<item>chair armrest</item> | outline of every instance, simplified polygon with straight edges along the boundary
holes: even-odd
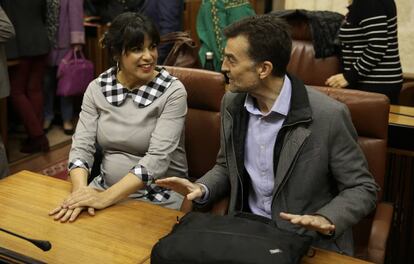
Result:
[[[402,88],[400,92],[399,99],[399,105],[410,106],[414,106],[414,81],[403,82]]]
[[[387,243],[388,238],[392,221],[394,208],[391,203],[382,202],[377,204],[375,215],[372,224],[371,231],[368,246],[368,259],[377,263],[383,263],[384,261]]]

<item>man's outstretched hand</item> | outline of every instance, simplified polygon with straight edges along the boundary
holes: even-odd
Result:
[[[325,235],[329,235],[333,233],[335,231],[335,227],[329,220],[324,217],[320,215],[300,215],[292,214],[281,212],[280,217],[285,220],[289,221],[293,224],[299,225],[307,229],[319,232]]]
[[[189,200],[193,200],[199,198],[203,196],[202,188],[200,184],[190,182],[188,179],[185,179],[177,177],[167,177],[169,178],[160,179],[155,181],[155,182],[158,186],[170,189],[184,196]]]

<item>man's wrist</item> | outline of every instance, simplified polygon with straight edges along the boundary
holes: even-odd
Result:
[[[202,200],[204,199],[206,194],[206,190],[204,186],[201,184],[196,183],[199,188],[201,192],[201,196],[198,198]]]
[[[201,194],[201,196],[193,200],[195,202],[199,204],[203,204],[207,202],[209,196],[209,192],[207,187],[204,184],[198,183],[195,184],[200,188]]]

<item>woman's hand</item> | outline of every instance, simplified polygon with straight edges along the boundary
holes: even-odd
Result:
[[[72,193],[62,204],[62,208],[65,209],[73,210],[80,207],[89,207],[97,209],[101,209],[105,208],[110,205],[106,201],[104,196],[104,192],[96,190],[96,189],[88,187],[81,187]]]
[[[50,216],[54,215],[54,220],[59,221],[63,223],[68,221],[71,222],[75,221],[76,219],[79,215],[86,207],[80,207],[72,209],[64,208],[62,206],[58,206],[60,207],[57,207],[51,211],[49,213]],[[89,207],[87,211],[90,216],[94,216],[95,214],[95,209],[90,207]]]
[[[61,205],[55,208],[51,211],[49,213],[50,216],[54,216],[54,220],[63,222],[67,222],[67,221],[71,222],[75,221],[78,216],[79,216],[81,212],[87,208],[88,213],[92,216],[95,215],[95,209],[91,207],[84,207],[72,208],[70,209],[64,206],[67,201],[71,199],[78,189],[82,188],[86,188],[87,184],[88,172],[85,168],[75,168],[70,171],[70,176],[72,184],[72,193],[63,201]]]
[[[76,220],[76,219],[80,214],[86,207],[82,207],[72,208],[70,209],[66,207],[67,201],[71,200],[73,196],[77,191],[76,191],[72,193],[62,202],[62,204],[61,205],[55,208],[51,211],[49,213],[50,216],[54,216],[54,220],[62,222],[68,222],[66,221],[72,222]],[[87,210],[89,215],[94,216],[95,214],[95,209],[91,207],[88,207]],[[88,187],[84,187],[82,188],[86,188]]]
[[[325,84],[331,87],[336,88],[343,88],[348,86],[349,85],[348,81],[347,81],[342,73],[338,74],[337,74],[330,77],[326,80]]]

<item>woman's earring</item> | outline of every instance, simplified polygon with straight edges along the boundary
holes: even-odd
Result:
[[[116,64],[117,74],[120,70],[119,65],[119,61],[117,61]]]

